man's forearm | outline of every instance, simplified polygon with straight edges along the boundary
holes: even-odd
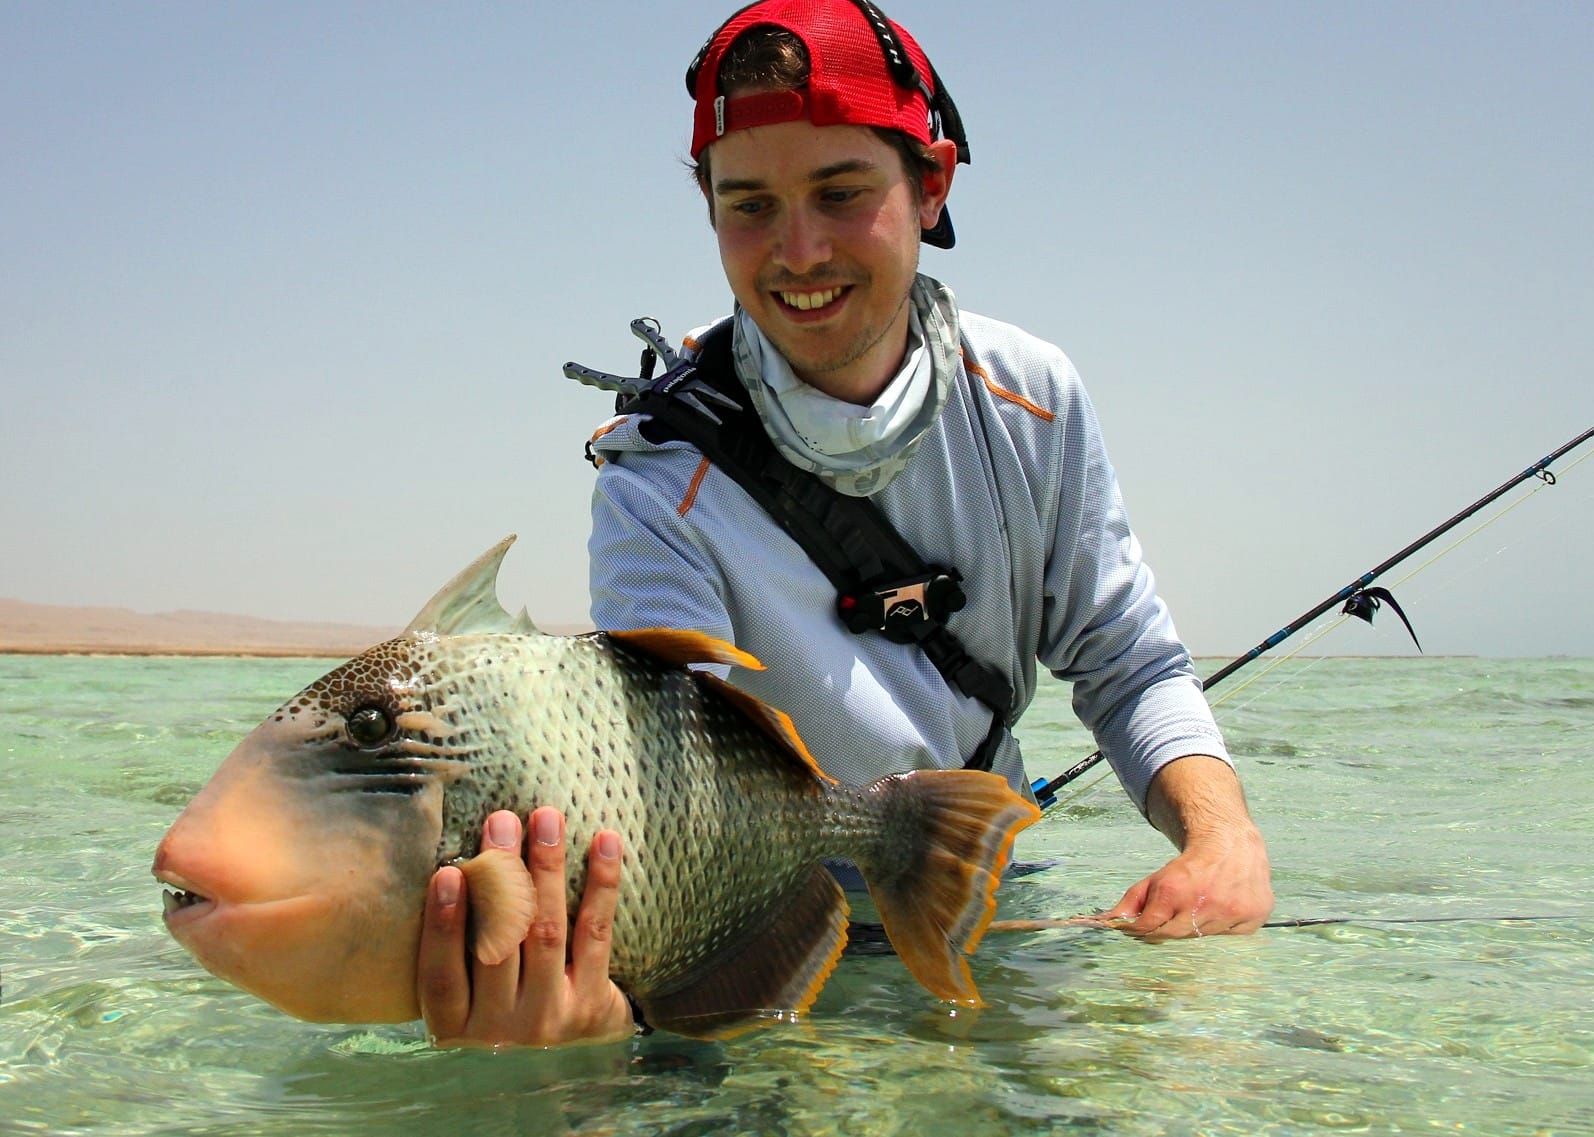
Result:
[[[1147,815],[1152,824],[1183,851],[1191,842],[1255,831],[1238,778],[1227,763],[1208,755],[1190,755],[1171,762],[1161,768],[1152,781],[1147,797]]]

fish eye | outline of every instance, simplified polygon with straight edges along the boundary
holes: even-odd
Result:
[[[346,718],[346,724],[349,736],[357,744],[364,747],[371,747],[379,745],[388,739],[393,730],[393,721],[382,708],[374,706],[365,706],[356,710]]]

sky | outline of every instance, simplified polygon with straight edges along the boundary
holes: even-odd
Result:
[[[653,315],[671,339],[730,310],[703,204],[685,171],[691,114],[683,69],[732,4],[135,3],[8,0],[0,20],[0,596],[42,602],[401,626],[450,575],[508,532],[521,535],[499,582],[504,603],[550,626],[584,621],[590,471],[581,448],[609,398],[561,377],[566,359],[616,371],[636,367],[630,319]],[[921,41],[960,107],[974,154],[952,189],[958,248],[925,251],[921,268],[949,284],[965,308],[1015,323],[1067,350],[1094,399],[1136,530],[1183,636],[1198,655],[1238,654],[1594,423],[1594,24],[1583,2],[964,3],[898,0],[884,7]],[[1594,461],[1571,467],[1594,443],[1556,464],[1562,476],[1395,590],[1430,654],[1594,655]],[[1387,610],[1372,627],[1349,621],[1311,649],[1348,655],[1410,651]]]

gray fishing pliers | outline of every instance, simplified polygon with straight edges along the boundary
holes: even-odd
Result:
[[[650,317],[633,320],[630,325],[631,332],[645,343],[641,356],[639,377],[618,376],[569,361],[562,368],[565,375],[584,384],[617,393],[616,411],[624,414],[646,396],[657,396],[679,400],[718,425],[724,421],[705,404],[705,400],[733,410],[741,409],[739,404],[698,377],[695,361],[681,358],[664,338],[658,322]],[[662,361],[666,369],[664,375],[654,381],[653,376],[657,361]]]

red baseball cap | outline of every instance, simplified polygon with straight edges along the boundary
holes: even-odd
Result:
[[[707,146],[731,130],[804,119],[818,126],[855,125],[896,129],[925,144],[943,135],[957,143],[959,162],[969,163],[969,149],[956,108],[916,40],[868,0],[760,0],[736,12],[703,45],[686,73],[686,85],[695,102],[691,155],[696,161]],[[804,43],[811,71],[805,88],[727,97],[719,88],[718,73],[723,55],[745,31],[764,26],[783,28]],[[920,233],[926,243],[950,249],[956,239],[944,206],[937,225]]]

